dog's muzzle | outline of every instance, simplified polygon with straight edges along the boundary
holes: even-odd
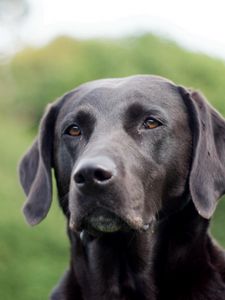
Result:
[[[118,189],[115,193],[115,184],[118,178],[118,171],[116,165],[112,159],[106,156],[97,156],[95,157],[84,158],[80,160],[75,168],[72,178],[74,186],[74,193],[71,197],[71,199],[76,199],[77,203],[76,207],[72,208],[73,202],[71,200],[71,211],[75,212],[71,215],[70,228],[73,230],[80,232],[85,230],[94,235],[102,233],[127,232],[131,230],[148,230],[148,224],[143,224],[142,218],[136,214],[134,210],[130,211],[128,210],[120,209],[122,204],[118,201],[117,205],[112,203],[112,193],[117,200],[118,195]]]

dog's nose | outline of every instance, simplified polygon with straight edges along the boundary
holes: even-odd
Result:
[[[79,186],[79,187],[88,185],[93,184],[102,185],[110,181],[115,174],[116,170],[116,168],[114,162],[110,159],[106,157],[96,157],[94,158],[84,159],[79,162],[75,170],[74,175],[74,180],[77,186]]]

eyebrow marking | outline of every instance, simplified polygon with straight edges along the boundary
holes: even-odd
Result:
[[[126,116],[127,114],[128,118],[132,119],[136,119],[141,115],[144,113],[145,109],[145,108],[142,104],[138,103],[132,103],[127,109]]]
[[[145,105],[138,103],[134,103],[130,105],[125,113],[125,119],[128,120],[136,120],[142,117],[147,116],[145,117],[150,116],[157,117],[163,121],[167,121],[167,117],[166,114],[163,109],[162,109],[158,106],[151,106]]]
[[[63,120],[61,124],[62,131],[63,130],[72,123],[77,123],[82,126],[83,125],[86,123],[90,123],[95,124],[96,120],[95,113],[94,115],[94,110],[87,106],[81,106],[79,107],[73,111],[67,114],[66,115]]]

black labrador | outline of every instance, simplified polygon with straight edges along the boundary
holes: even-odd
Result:
[[[28,198],[24,208],[24,213],[29,224],[36,225],[45,218],[50,208],[52,196],[51,168],[54,169],[60,205],[67,219],[69,237],[71,244],[71,258],[70,267],[59,284],[52,293],[51,299],[58,300],[110,300],[170,300],[225,300],[225,253],[212,240],[208,232],[209,221],[214,212],[218,200],[225,192],[225,121],[207,102],[200,94],[178,86],[168,80],[155,76],[134,76],[126,78],[99,80],[85,84],[68,93],[49,106],[40,124],[39,135],[20,163],[20,181]]]

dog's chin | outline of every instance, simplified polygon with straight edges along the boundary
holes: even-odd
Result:
[[[129,218],[125,216],[124,217],[120,215],[105,208],[96,208],[82,217],[74,218],[70,218],[70,228],[74,231],[79,232],[86,231],[94,236],[119,232],[140,231],[145,231],[149,229],[150,223],[144,225],[142,218],[133,216]],[[76,220],[75,222],[72,220]]]

